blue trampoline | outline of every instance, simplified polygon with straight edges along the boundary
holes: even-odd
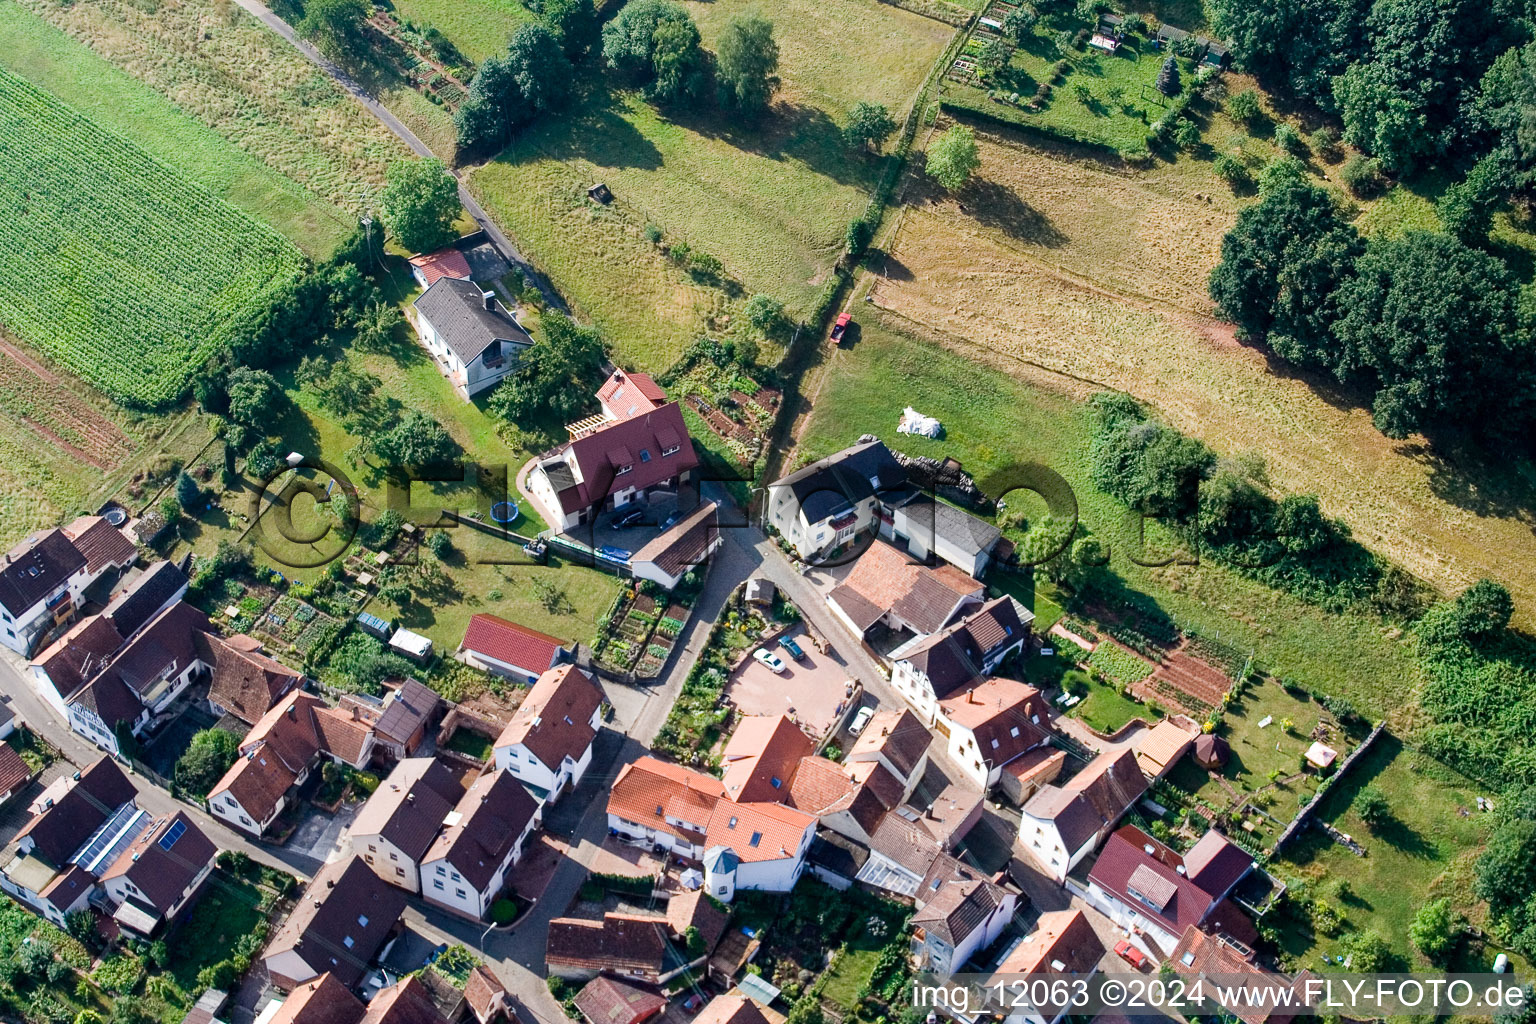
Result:
[[[520,512],[516,503],[509,501],[505,501],[495,504],[490,511],[490,515],[493,521],[503,524],[515,522],[519,518]]]

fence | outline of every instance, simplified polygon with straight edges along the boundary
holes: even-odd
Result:
[[[1312,800],[1300,809],[1297,814],[1277,838],[1269,853],[1271,857],[1278,855],[1285,845],[1303,828],[1309,824],[1312,815],[1321,804],[1329,791],[1343,779],[1353,765],[1373,744],[1386,727],[1386,721],[1376,725],[1364,740],[1340,764],[1336,772],[1322,784]]]

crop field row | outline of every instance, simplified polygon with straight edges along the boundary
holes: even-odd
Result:
[[[248,153],[322,199],[353,213],[374,208],[388,161],[410,155],[406,147],[328,77],[274,33],[233,3],[210,0],[181,0],[175,3],[136,3],[131,0],[89,0],[63,5],[47,0],[18,0],[23,6],[156,91]]]
[[[0,72],[0,322],[119,401],[138,406],[161,406],[179,397],[198,364],[224,340],[232,320],[300,271],[300,252],[279,235],[14,74]]]

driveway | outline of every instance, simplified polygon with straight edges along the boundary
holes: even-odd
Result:
[[[362,802],[346,802],[332,815],[313,805],[309,806],[285,845],[290,854],[313,861],[317,869],[326,862],[337,849],[343,832],[347,829],[362,807]]]
[[[804,650],[804,657],[797,661],[776,644],[770,647],[785,663],[785,673],[777,674],[749,656],[732,674],[723,694],[744,714],[769,716],[787,714],[813,738],[825,737],[836,721],[848,698],[845,683],[849,677],[845,666],[815,649],[805,637],[803,627],[797,627],[788,634]]]

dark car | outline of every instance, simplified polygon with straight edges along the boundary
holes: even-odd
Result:
[[[611,529],[617,530],[640,525],[644,522],[645,512],[639,508],[617,515],[610,523]]]
[[[796,661],[803,660],[805,656],[803,650],[792,638],[785,636],[778,639],[778,646],[791,655]]]

